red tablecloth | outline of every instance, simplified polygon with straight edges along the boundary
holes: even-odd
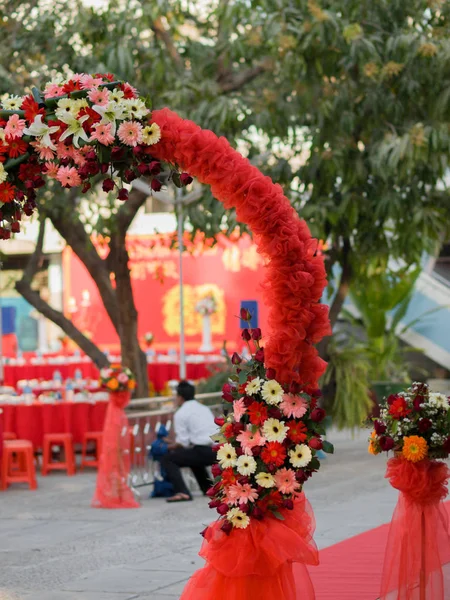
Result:
[[[81,362],[77,363],[56,365],[45,364],[41,365],[33,365],[29,364],[13,366],[9,365],[4,365],[4,381],[5,385],[16,387],[17,381],[22,380],[41,379],[47,381],[52,380],[55,371],[60,371],[63,380],[74,377],[77,370],[81,371],[83,379],[98,379],[99,374],[98,370],[92,362]]]
[[[16,387],[18,381],[22,380],[41,379],[47,381],[53,380],[53,373],[57,370],[61,373],[62,379],[73,378],[77,369],[80,370],[84,379],[98,379],[100,373],[93,363],[72,363],[74,364],[52,365],[27,365],[17,366],[5,365],[4,370],[5,385]],[[179,378],[179,367],[178,363],[155,363],[148,364],[148,372],[149,378],[157,391],[161,391],[164,387],[167,381]],[[187,378],[194,380],[209,376],[208,363],[187,363]]]
[[[90,431],[102,431],[108,402],[88,403],[76,403],[66,402],[59,404],[7,405],[2,405],[3,415],[3,431],[12,432],[16,434],[18,438],[31,441],[36,449],[42,446],[44,434],[51,433],[72,433],[75,444],[82,443],[84,433]]]

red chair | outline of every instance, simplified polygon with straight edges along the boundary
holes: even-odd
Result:
[[[35,490],[37,485],[34,461],[33,447],[32,443],[26,440],[10,440],[4,442],[3,447],[2,468],[1,489],[5,491],[10,483],[15,483],[24,482],[29,484],[30,489]]]
[[[82,449],[81,464],[81,471],[85,467],[91,467],[98,468],[99,464],[102,446],[102,442],[103,432],[86,432],[83,437]],[[88,455],[87,448],[89,442],[95,442],[95,454],[94,458],[88,459]]]
[[[69,433],[63,433],[61,434],[48,434],[44,435],[43,446],[43,456],[41,473],[44,476],[48,475],[48,472],[54,470],[66,470],[69,476],[75,475],[76,470],[75,463],[75,456],[73,444],[73,436]],[[52,461],[52,446],[58,446],[63,448],[64,460],[58,461]]]

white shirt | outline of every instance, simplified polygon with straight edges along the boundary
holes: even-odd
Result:
[[[213,444],[211,437],[217,430],[217,426],[214,422],[214,417],[212,411],[206,406],[195,400],[190,400],[184,402],[174,415],[174,426],[176,438],[176,442],[185,447],[200,445],[204,446]]]

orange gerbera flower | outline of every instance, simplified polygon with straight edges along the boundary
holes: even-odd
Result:
[[[404,457],[408,460],[412,462],[417,462],[424,459],[427,455],[428,451],[428,446],[427,442],[423,437],[419,436],[408,436],[404,438],[403,451],[402,452]]]
[[[231,467],[224,469],[222,473],[222,484],[226,487],[230,486],[236,483],[237,479],[236,475]]]
[[[264,448],[261,454],[261,458],[265,464],[269,464],[277,466],[282,466],[286,458],[286,450],[282,444],[277,442],[269,442]]]
[[[107,386],[110,390],[114,391],[118,389],[119,385],[118,380],[114,378],[109,381],[108,380]]]
[[[379,453],[380,452],[377,448],[375,444],[375,440],[377,436],[376,432],[374,431],[372,431],[371,435],[371,439],[369,440],[368,451],[370,454],[375,455]]]

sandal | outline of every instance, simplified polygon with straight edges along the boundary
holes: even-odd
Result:
[[[192,501],[192,497],[187,495],[183,493],[178,493],[171,497],[166,499],[166,502],[171,503],[183,502]]]

